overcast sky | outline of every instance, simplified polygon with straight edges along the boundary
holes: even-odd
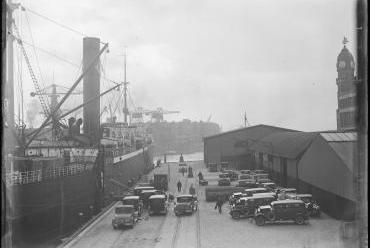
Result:
[[[85,34],[98,37],[109,44],[109,53],[103,55],[101,60],[106,77],[118,81],[123,81],[123,50],[126,45],[128,54],[127,77],[130,84],[130,95],[135,105],[150,109],[161,107],[167,110],[180,110],[180,114],[164,116],[169,121],[186,119],[206,121],[211,115],[211,120],[220,124],[224,131],[240,127],[243,123],[244,110],[251,125],[266,124],[307,131],[336,129],[337,88],[336,83],[336,58],[343,46],[343,35],[351,42],[347,46],[355,56],[355,2],[350,0],[197,0],[122,0],[118,1],[88,0],[71,1],[23,0],[22,4],[34,11]],[[62,28],[30,12],[16,12],[16,20],[21,28],[21,35],[24,40],[40,47],[79,66],[82,58],[82,36]],[[78,75],[78,68],[36,49],[37,61],[32,47],[25,45],[40,82],[44,85],[55,83],[70,87]],[[26,107],[31,106],[29,93],[34,89],[23,61],[23,76]],[[75,96],[64,108],[81,101],[81,97]],[[111,87],[111,83],[102,78],[102,90]],[[103,98],[102,106],[118,97],[118,92],[115,97]]]

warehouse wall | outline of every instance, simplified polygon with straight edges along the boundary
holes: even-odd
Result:
[[[354,201],[353,174],[327,143],[324,139],[319,137],[312,144],[303,156],[299,164],[299,174],[300,180],[315,186],[339,196]]]

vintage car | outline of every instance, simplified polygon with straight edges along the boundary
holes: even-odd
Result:
[[[242,197],[235,202],[235,204],[231,205],[230,214],[234,219],[238,219],[242,217],[247,218],[254,217],[254,215],[256,208],[260,206],[269,204],[276,199],[271,195],[254,195],[256,196],[248,197]]]
[[[294,188],[281,188],[280,191],[280,193],[284,192],[286,194],[297,194],[297,190]]]
[[[122,204],[125,205],[133,205],[135,210],[135,216],[141,216],[143,208],[143,204],[139,196],[125,196],[122,200]]]
[[[221,186],[230,186],[231,184],[231,182],[229,178],[222,178],[218,180],[218,185]]]
[[[198,202],[197,197],[189,194],[185,194],[187,195],[180,195],[176,197],[176,200],[174,210],[176,216],[178,216],[182,214],[191,214],[196,211],[198,207],[197,206]]]
[[[238,180],[237,182],[237,186],[239,187],[250,188],[256,188],[259,186],[252,180]]]
[[[253,193],[252,197],[253,195],[253,197],[260,196],[272,196],[276,202],[277,198],[277,194],[274,192],[267,192],[265,193]]]
[[[248,174],[241,174],[239,175],[238,176],[238,180],[253,180],[253,179],[252,175]]]
[[[281,200],[289,199],[292,198],[288,195],[293,195],[297,194],[297,190],[294,188],[281,188],[277,190],[278,195],[278,199]]]
[[[240,170],[240,173],[243,174],[251,174],[251,171],[249,170]]]
[[[131,228],[133,228],[135,224],[136,220],[135,213],[135,209],[133,205],[120,205],[116,207],[115,206],[115,211],[114,216],[112,222],[113,228],[116,229],[121,226],[127,226]]]
[[[268,176],[269,175],[265,173],[263,174],[257,174],[253,175],[253,178],[256,182],[257,183],[269,182],[272,180],[269,180]]]
[[[156,189],[152,186],[138,186],[134,188],[134,195],[139,196],[140,196],[141,192],[144,190],[152,190]]]
[[[143,190],[140,194],[140,199],[143,203],[144,208],[147,208],[148,206],[148,200],[150,196],[155,195],[157,194],[157,190],[153,189],[151,190]]]
[[[242,192],[235,192],[231,194],[229,198],[229,205],[233,205],[237,200],[246,195]]]
[[[265,174],[265,171],[263,170],[254,170],[253,169],[252,174]]]
[[[271,191],[275,191],[277,189],[277,185],[273,182],[262,182],[264,183],[259,183],[260,186],[265,188]]]
[[[253,194],[258,193],[265,193],[269,192],[266,188],[262,188],[261,187],[257,188],[253,188],[245,189],[244,192],[248,197],[251,197]]]
[[[280,201],[273,201],[270,205],[266,205],[258,207],[255,213],[254,217],[256,225],[263,226],[267,222],[276,222],[293,220],[296,223],[300,225],[307,223],[308,217],[308,213],[305,204],[302,200],[282,200]]]
[[[308,212],[309,216],[315,217],[319,217],[321,215],[320,208],[320,207],[317,202],[313,199],[312,194],[287,194],[287,197],[290,199],[302,200],[304,202]]]
[[[231,170],[224,170],[223,173],[227,173],[228,174],[228,178],[232,181],[238,180],[238,178],[239,174],[235,171]]]
[[[204,179],[200,179],[202,180],[199,180],[199,185],[204,186],[208,185],[208,181]]]
[[[221,173],[217,176],[220,178],[229,178],[229,174],[227,173]]]
[[[168,210],[167,197],[164,195],[153,195],[149,197],[148,202],[148,211],[149,215],[158,214],[167,214]]]

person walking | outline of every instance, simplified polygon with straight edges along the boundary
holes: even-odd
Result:
[[[194,195],[195,195],[195,189],[193,185],[192,183],[189,189],[189,194]]]
[[[216,203],[215,208],[216,210],[218,208],[219,213],[222,214],[222,209],[223,201],[221,196],[219,196]]]
[[[178,192],[181,192],[182,184],[180,180],[179,180],[177,184]]]
[[[203,175],[201,171],[199,171],[198,175],[199,181],[202,180],[203,180]]]

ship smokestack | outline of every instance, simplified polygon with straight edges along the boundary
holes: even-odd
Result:
[[[84,135],[88,136],[93,144],[99,143],[100,131],[100,98],[98,97],[100,93],[100,57],[94,64],[94,65],[87,73],[83,79],[83,102],[85,103],[90,99],[96,97],[96,99],[83,107],[83,131]],[[100,51],[100,39],[93,37],[83,37],[83,72],[87,68]]]

